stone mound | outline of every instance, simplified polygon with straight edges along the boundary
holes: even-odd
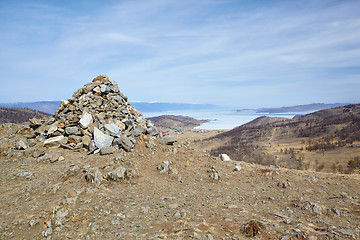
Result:
[[[35,130],[36,138],[44,143],[44,147],[62,147],[70,149],[85,149],[93,153],[109,154],[120,148],[130,152],[136,143],[136,139],[142,135],[147,135],[151,138],[155,138],[159,133],[151,121],[145,119],[140,112],[130,105],[126,96],[120,92],[116,82],[111,82],[106,75],[101,75],[93,79],[91,83],[86,84],[75,92],[72,99],[61,101],[61,105],[54,115],[42,119],[30,118],[30,127]]]

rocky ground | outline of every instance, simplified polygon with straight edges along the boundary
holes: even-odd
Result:
[[[84,149],[74,150],[59,148],[45,148],[38,142],[22,150],[15,149],[24,129],[23,125],[5,124],[0,127],[1,142],[0,207],[0,239],[257,239],[360,239],[360,195],[359,174],[348,175],[320,173],[284,169],[232,161],[222,161],[199,149],[194,149],[190,141],[183,140],[172,145],[161,144],[159,137],[151,145],[148,136],[142,134],[133,150],[128,153],[121,149],[110,155],[90,154]]]
[[[356,174],[347,175],[311,172],[264,166],[212,156],[197,143],[218,133],[209,131],[168,131],[165,136],[148,120],[127,101],[127,97],[120,92],[115,81],[111,83],[107,76],[101,75],[75,92],[72,99],[63,101],[56,114],[39,119],[32,119],[26,125],[14,124],[0,124],[0,239],[208,239],[360,239],[360,176]]]

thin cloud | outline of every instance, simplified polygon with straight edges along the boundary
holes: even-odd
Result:
[[[225,105],[240,102],[269,103],[269,97],[274,104],[286,101],[293,104],[312,99],[315,103],[331,99],[336,103],[346,98],[338,94],[333,94],[337,88],[342,94],[353,91],[340,82],[345,79],[360,88],[357,74],[348,74],[346,68],[360,65],[360,17],[357,12],[360,7],[360,3],[353,1],[273,1],[258,3],[251,1],[188,1],[153,0],[149,1],[128,1],[101,3],[91,2],[91,8],[77,3],[50,3],[38,1],[21,2],[14,5],[2,3],[2,22],[7,23],[0,27],[0,34],[5,37],[0,40],[0,68],[5,78],[12,80],[5,83],[0,102],[18,98],[23,101],[48,99],[52,97],[63,98],[98,74],[107,73],[111,79],[120,82],[121,88],[132,100],[153,101],[214,103],[214,93]],[[25,86],[32,84],[41,85],[38,91],[10,96],[6,92],[14,92],[15,84]],[[334,88],[318,89],[331,81],[340,83]],[[62,87],[55,93],[48,90],[61,83]],[[359,101],[358,97],[353,94],[353,101]],[[311,92],[306,97],[300,92]],[[171,88],[164,93],[163,86]]]

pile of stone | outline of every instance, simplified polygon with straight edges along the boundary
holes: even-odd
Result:
[[[54,115],[43,119],[30,119],[30,127],[35,130],[35,137],[42,142],[45,147],[62,147],[70,149],[86,149],[91,153],[109,154],[119,149],[123,149],[130,152],[136,143],[136,138],[142,135],[147,135],[151,138],[155,138],[158,134],[158,132],[154,125],[143,117],[141,113],[131,106],[126,96],[119,91],[118,86],[116,82],[111,82],[105,74],[94,78],[92,82],[85,85],[73,94],[73,99],[65,100],[61,101],[61,105]]]

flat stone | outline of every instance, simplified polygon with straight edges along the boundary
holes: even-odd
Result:
[[[113,147],[103,147],[102,149],[101,147],[100,154],[103,155],[107,155],[112,154],[115,150],[115,148]]]
[[[78,127],[74,126],[75,127],[66,127],[65,130],[66,134],[71,135],[80,135],[82,134]]]
[[[104,148],[105,147],[110,147],[112,144],[114,138],[106,134],[105,134],[100,130],[96,127],[94,127],[94,134],[93,132],[94,138],[95,146],[100,149]]]
[[[64,142],[62,141],[66,138],[65,137],[61,135],[62,136],[53,137],[45,140],[43,144],[44,147],[60,147],[60,145]]]
[[[110,134],[112,136],[116,137],[120,137],[121,135],[121,130],[116,124],[112,123],[108,124],[105,124],[104,127]]]
[[[88,149],[89,149],[89,144],[90,146],[91,139],[88,135],[84,135],[83,137],[82,135],[82,142],[84,147]]]
[[[91,124],[93,123],[93,119],[91,114],[87,113],[84,113],[79,122],[81,127],[85,129]]]

